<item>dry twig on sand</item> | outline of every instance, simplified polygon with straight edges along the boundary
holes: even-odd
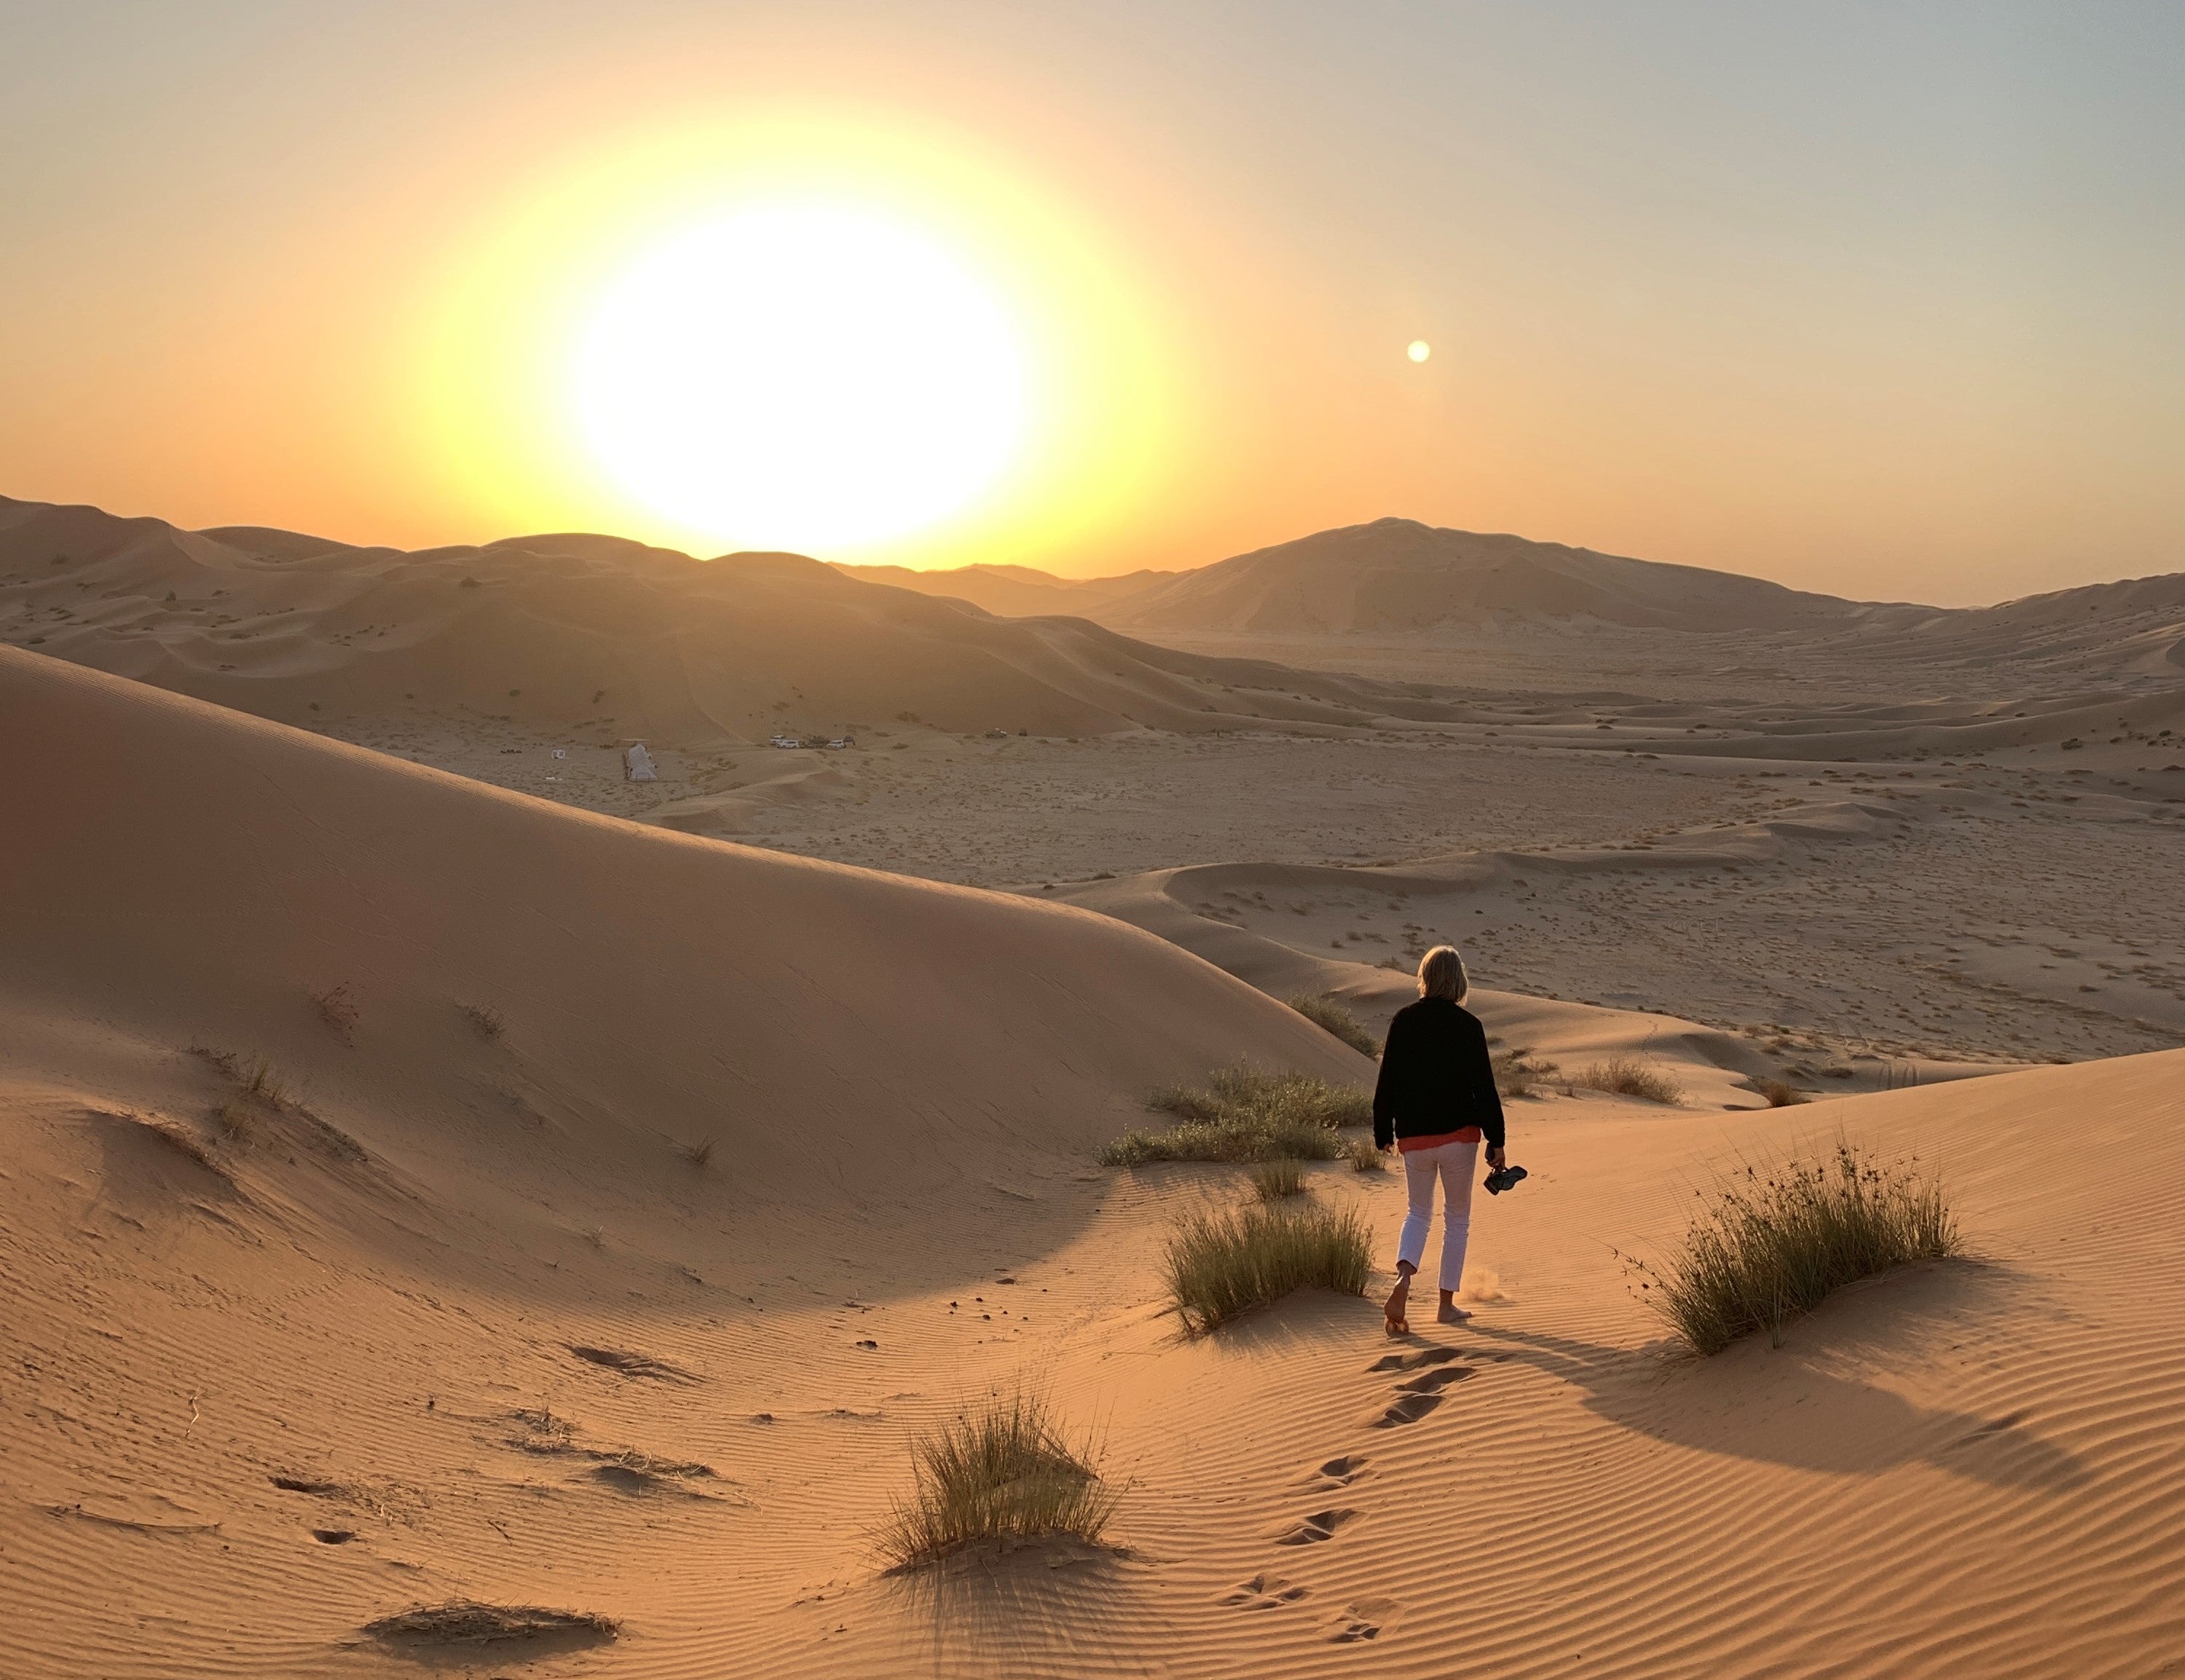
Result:
[[[428,1606],[421,1606],[381,1618],[366,1625],[365,1631],[385,1641],[447,1644],[481,1644],[560,1636],[611,1639],[618,1633],[620,1624],[612,1618],[593,1613],[564,1611],[534,1606],[506,1607],[461,1600]]]

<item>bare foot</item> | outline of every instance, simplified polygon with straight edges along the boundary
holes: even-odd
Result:
[[[1438,1309],[1437,1318],[1439,1321],[1446,1324],[1460,1324],[1471,1319],[1473,1315],[1472,1312],[1450,1303],[1444,1303]]]
[[[1408,1276],[1400,1277],[1388,1298],[1384,1309],[1386,1334],[1392,1337],[1409,1335],[1409,1327],[1406,1315],[1410,1281]]]

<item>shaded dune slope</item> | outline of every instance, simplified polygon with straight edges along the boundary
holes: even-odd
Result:
[[[1081,1149],[1150,1087],[1238,1051],[1335,1073],[1355,1065],[1283,1008],[1164,942],[1096,915],[718,845],[565,810],[15,651],[0,650],[7,780],[28,791],[7,823],[1,983],[17,1016],[98,1019],[156,1060],[193,1043],[270,1056],[326,1117],[401,1174],[478,1196],[510,1189],[585,1198],[588,1180],[668,1170],[678,1145],[717,1136],[753,1195],[790,1195],[816,1153],[840,1194],[888,1192],[892,1204],[961,1186],[963,1155],[1013,1136]],[[311,1000],[339,986],[357,1019],[340,1030]],[[465,1019],[467,1003],[499,1011],[506,1034],[489,1042]]]

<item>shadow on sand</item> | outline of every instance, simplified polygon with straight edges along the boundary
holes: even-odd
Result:
[[[2085,1485],[2091,1473],[2076,1455],[2025,1430],[2019,1410],[1988,1416],[1926,1407],[1851,1372],[1863,1350],[1886,1348],[1893,1364],[1920,1350],[1929,1365],[1947,1358],[1936,1315],[2007,1281],[2001,1268],[1951,1263],[1896,1275],[1898,1290],[1869,1292],[1857,1336],[1826,1336],[1831,1326],[1808,1319],[1799,1328],[1824,1335],[1774,1348],[1758,1337],[1708,1359],[1669,1352],[1663,1343],[1635,1350],[1473,1320],[1479,1342],[1512,1362],[1529,1365],[1579,1388],[1589,1409],[1618,1426],[1677,1446],[1816,1471],[1868,1476],[1920,1461],[1988,1485],[2056,1493]],[[1979,1333],[1959,1326],[1960,1345]]]
[[[1094,1672],[1137,1672],[1144,1661],[1147,1610],[1139,1601],[1126,1553],[1076,1542],[1050,1541],[1023,1545],[1005,1554],[990,1547],[957,1554],[933,1567],[887,1575],[878,1585],[890,1621],[905,1628],[925,1627],[923,1660],[905,1652],[905,1671],[948,1676],[988,1673],[1013,1675],[1037,1671],[1041,1654],[1052,1652]]]

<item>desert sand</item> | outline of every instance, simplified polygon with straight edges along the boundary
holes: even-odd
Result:
[[[2160,589],[2116,607],[2109,667],[2055,610],[1987,636],[1979,680],[1918,680],[1914,655],[1782,637],[1799,683],[1745,686],[1692,649],[1729,631],[1544,622],[1494,629],[1518,681],[1450,656],[1479,626],[1366,644],[1291,628],[1242,653],[1176,652],[1077,620],[1009,620],[778,555],[713,563],[577,537],[414,555],[10,503],[0,570],[0,1297],[12,1341],[0,1449],[0,1673],[46,1676],[2127,1675],[2185,1661],[2177,1513],[2185,1492],[2185,1270],[2171,1237],[2185,1175],[2185,930],[2177,879],[2185,700],[2160,671]],[[1309,1295],[1195,1341],[1164,1309],[1157,1264],[1171,1216],[1246,1194],[1236,1168],[1096,1165],[1156,1088],[1241,1059],[1366,1084],[1372,1068],[1277,1000],[1329,991],[1384,1022],[1425,943],[1446,937],[1472,956],[1489,1031],[1559,1067],[1642,1053],[1676,1078],[1677,1108],[1546,1084],[1510,1106],[1520,1192],[1475,1204],[1471,1326],[1390,1346],[1372,1301]],[[1943,1174],[1970,1258],[1889,1275],[1711,1361],[1677,1358],[1617,1254],[1662,1253],[1713,1175],[1841,1134]],[[1039,1546],[890,1576],[876,1541],[918,1427],[1027,1384],[1048,1393],[1126,1491],[1107,1548]],[[460,1598],[612,1617],[618,1633],[421,1653],[365,1631],[405,1607]],[[1310,1169],[1316,1196],[1364,1211],[1387,1263],[1402,1191],[1339,1163]],[[855,748],[779,751],[765,735],[856,725]],[[662,779],[623,781],[623,745],[654,742]],[[1817,1100],[1769,1110],[1754,1087],[1780,1076]]]

